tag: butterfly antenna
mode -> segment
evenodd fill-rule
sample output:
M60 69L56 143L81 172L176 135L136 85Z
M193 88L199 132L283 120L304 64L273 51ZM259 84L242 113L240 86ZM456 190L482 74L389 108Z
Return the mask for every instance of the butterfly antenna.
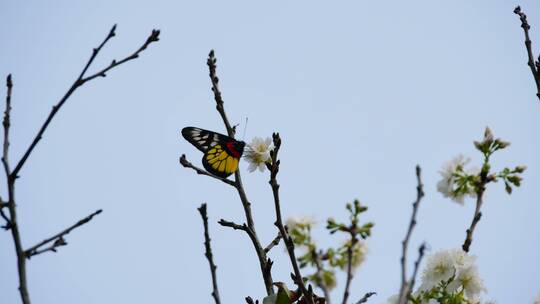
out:
M242 140L245 141L246 129L247 129L248 121L248 117L246 117L244 129L243 136Z

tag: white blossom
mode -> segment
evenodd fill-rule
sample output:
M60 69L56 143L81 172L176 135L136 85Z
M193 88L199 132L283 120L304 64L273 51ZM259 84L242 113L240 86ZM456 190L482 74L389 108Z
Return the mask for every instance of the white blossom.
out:
M422 275L422 283L419 289L425 291L429 290L437 285L442 281L446 281L453 277L453 279L447 287L448 291L454 292L459 290L463 290L467 299L476 301L478 302L480 294L486 290L482 280L479 275L477 266L475 265L476 257L472 256L465 252L460 248L456 249L444 250L437 252L427 257L426 265Z
M469 187L468 191L466 193L460 192L456 192L456 178L455 174L459 172L465 173L471 175L476 173L477 169L473 170L469 170L465 171L465 166L470 162L470 158L466 158L461 154L448 162L447 162L439 172L442 178L437 185L437 190L445 196L462 205L464 204L465 194L473 197L476 195L473 187Z
M474 265L474 264L476 260L476 256L472 255L470 255L464 251L460 248L457 248L450 251L453 260L458 272L462 269L468 268Z
M303 216L299 217L289 217L286 221L286 225L290 231L299 228L301 229L307 227L311 228L312 227L316 224L316 222L314 218L309 216Z
M247 145L246 150L244 155L244 159L249 163L248 171L251 172L255 171L258 168L262 173L266 167L265 163L269 160L270 156L270 152L272 143L271 139L268 137L265 139L258 137L254 137L251 142L251 143Z
M456 270L453 257L450 251L440 251L429 256L428 256L425 268L422 274L422 284L420 288L422 290L428 290L440 283L441 281L445 281L451 278L455 274Z
M450 282L449 289L453 290L457 290L461 285L468 299L478 299L480 294L485 290L482 279L480 278L477 267L473 265L466 268L460 269L453 282Z

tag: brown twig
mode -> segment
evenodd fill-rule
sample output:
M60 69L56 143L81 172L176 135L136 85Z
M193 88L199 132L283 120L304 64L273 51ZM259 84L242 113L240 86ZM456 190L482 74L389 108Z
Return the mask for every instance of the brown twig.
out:
M195 166L190 162L186 158L185 154L182 154L179 160L180 164L184 167L193 169L197 174L201 175L205 175L211 177L212 177L225 183L234 187L236 187L236 183L226 178L222 178L214 175L202 169Z
M358 302L355 303L358 304L366 303L371 296L376 295L376 292L370 292L366 293Z
M270 179L269 183L271 186L274 198L274 202L276 215L276 219L275 224L283 238L294 272L294 281L299 286L300 290L307 302L307 304L314 304L313 293L308 290L305 285L297 262L294 250L294 243L284 226L282 220L279 192L279 188L280 186L277 181L277 174L279 171L280 160L278 158L278 154L281 144L281 139L278 133L272 133L274 148L270 153L271 162L267 164L267 167L270 171Z
M408 288L408 292L407 297L412 293L416 280L416 279L421 262L424 256L425 251L426 247L427 246L425 242L423 243L422 243L418 250L419 254L417 259L414 264L414 270L412 275L409 281Z
M27 149L23 156L17 164L11 175L12 178L17 178L19 172L38 143L52 120L57 113L76 89L88 82L97 77L106 77L106 72L128 61L138 58L139 54L148 47L148 45L159 40L159 30L152 30L152 32L143 45L132 54L119 61L113 60L109 66L90 76L84 77L87 71L101 50L110 39L115 36L116 25L114 25L105 39L99 46L98 48L93 49L92 54L78 78L74 82L65 94L56 105L53 106L51 111L30 145Z
M113 60L111 64L102 70L90 76L84 77L87 71L100 51L109 40L115 36L116 25L115 25L101 44L93 50L92 54L79 76L60 100L53 106L51 111L46 119L36 134L33 140L17 163L14 169L11 171L8 158L11 102L11 96L12 84L11 75L8 75L7 80L8 93L6 99L6 109L4 113L3 128L4 126L4 137L2 161L7 180L8 198L7 205L9 212L9 221L6 227L10 229L13 237L17 260L19 280L19 290L23 304L29 304L31 303L28 291L26 272L26 258L38 254L48 251L55 251L57 247L65 245L65 241L62 236L68 233L54 237L37 247L33 247L26 251L23 248L17 220L17 214L15 198L15 183L20 171L39 142L42 138L44 133L55 116L69 98L76 90L87 82L99 76L105 77L107 72L113 68L138 57L140 53L151 43L159 40L159 31L153 30L151 34L143 45L136 52L125 58L117 62ZM42 246L54 241L49 247L38 249ZM0 208L0 213L5 220L8 219Z
M10 171L9 160L9 140L10 116L11 108L12 80L11 75L7 75L6 84L7 88L6 105L3 122L4 131L3 152L2 161L7 181L8 195L8 208L10 217L8 225L11 231L17 257L17 261L19 280L19 290L23 304L31 304L27 285L26 270L26 261L18 225L15 198L15 179Z
M483 195L486 189L486 185L489 181L488 176L488 172L482 170L480 174L480 179L479 183L477 187L477 194L476 192L477 197L475 211L470 227L466 231L466 238L462 246L462 248L465 252L469 252L469 250L473 240L473 234L476 227L482 216L481 209L483 202Z
M65 236L75 229L89 222L98 214L102 213L101 208L86 217L80 220L76 223L60 232L51 237L46 239L39 243L29 248L25 252L25 256L29 259L34 256L49 251L56 252L56 248L58 247L67 245L67 242L65 242L64 237ZM53 243L49 246L43 249L42 247L50 243Z
M530 25L528 23L526 14L521 11L521 7L517 6L514 10L514 13L518 15L521 21L521 26L523 29L525 37L525 44L527 52L528 57L528 61L527 63L533 75L537 89L537 96L540 100L540 56L538 60L539 61L535 61L532 49L532 43L529 36Z
M268 253L271 249L279 244L281 240L282 239L281 234L278 233L276 237L271 241L269 245L267 245L264 249L265 253Z
M413 230L416 225L416 216L418 211L419 205L421 201L424 196L423 185L421 178L421 169L419 165L416 166L417 190L417 195L416 199L413 204L413 211L411 217L406 235L402 243L401 270L401 285L398 300L399 298L398 304L406 303L407 299L409 295L412 291L414 279L416 275L416 270L411 280L407 280L406 276L407 276L406 266L407 264L407 254L408 244ZM422 248L426 247L423 244L421 247ZM422 251L423 254L423 248Z
M268 259L266 254L257 235L251 209L251 204L248 199L243 186L241 177L240 170L235 171L235 179L234 183L242 203L246 219L248 230L245 230L249 235L252 240L259 262L267 294L269 295L274 293L272 285L273 281L270 269L271 269L271 261ZM235 130L229 122L224 108L224 104L221 92L218 84L219 80L216 73L217 61L213 50L211 50L208 57L207 64L209 68L209 75L211 80L214 97L216 104L216 109L220 115L226 128L228 135L234 138Z
M350 229L351 240L349 245L347 249L347 274L346 281L342 303L343 304L347 304L348 299L349 295L349 291L352 280L354 276L352 266L353 253L353 249L356 244L358 241L355 231L356 227L352 226Z
M214 299L216 304L220 304L220 299L219 292L217 284L217 278L216 271L217 267L214 262L213 259L212 249L210 243L211 240L209 234L208 223L207 208L207 204L203 203L198 209L199 212L203 221L204 229L204 233L205 243L204 241L205 249L205 255L209 263L212 279L212 284L213 290L211 294Z

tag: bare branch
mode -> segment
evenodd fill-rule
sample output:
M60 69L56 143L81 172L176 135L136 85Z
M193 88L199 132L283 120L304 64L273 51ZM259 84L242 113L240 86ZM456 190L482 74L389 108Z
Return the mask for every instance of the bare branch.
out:
M274 148L270 153L271 159L271 163L266 165L270 171L270 179L269 183L271 186L273 192L276 217L275 224L283 238L294 272L294 280L298 285L308 304L314 304L313 293L308 291L303 281L294 251L294 243L284 226L282 220L279 192L279 185L276 178L279 171L280 160L278 158L278 154L281 144L281 139L278 133L273 133L273 140Z
M420 266L422 259L423 259L426 247L426 243L424 242L419 248L418 250L419 254L417 259L414 264L414 270L408 284L408 291L407 298L412 292L413 291L417 276Z
M10 229L14 243L17 259L17 266L19 278L19 291L23 304L30 304L30 299L27 285L26 272L26 262L20 234L17 219L17 213L15 201L15 180L12 176L10 169L8 154L9 154L9 130L10 126L11 98L13 84L11 74L7 76L6 83L7 88L6 105L3 121L4 135L2 161L6 177L8 193L8 202L9 218L5 215L3 211L1 213L3 218L8 221L4 229Z
M102 213L101 208L93 213L84 218L80 220L76 223L51 237L46 239L39 243L31 247L25 251L25 256L29 259L33 256L49 251L56 252L56 248L58 247L67 245L67 243L63 238L73 230L89 222L98 214ZM53 243L51 245L45 248L41 248L49 243Z
M262 275L267 293L269 295L274 293L272 285L273 281L271 274L271 263L266 254L258 238L256 231L251 209L251 204L248 199L243 186L241 177L240 170L235 171L235 186L239 195L244 211L247 225L259 262ZM217 60L214 55L214 51L212 49L208 57L207 64L209 68L209 75L211 80L214 97L216 104L216 109L220 115L227 130L229 136L234 138L235 132L235 128L231 126L226 114L222 97L218 84L219 80L216 73L217 64Z
M13 84L12 81L12 77L10 73L6 79L7 94L6 95L6 102L3 120L4 137L3 146L2 162L6 176L9 180L11 174L8 157L9 151L9 131L11 124L10 114L12 109L11 104L11 97Z
M216 304L220 304L220 299L219 292L217 284L217 277L216 272L217 266L214 264L212 251L210 243L211 239L210 240L208 225L207 208L207 204L203 203L198 209L199 212L203 221L204 228L205 248L205 255L208 260L211 272L212 280L212 284L213 290L211 294L214 299Z
M184 167L193 169L196 173L200 175L204 175L212 177L225 183L234 187L236 187L236 183L226 178L222 178L214 175L202 169L197 167L187 160L185 154L182 154L179 160L180 164Z
M473 240L474 231L477 225L480 220L482 215L481 211L481 207L483 203L483 196L486 189L486 184L490 181L490 177L488 175L489 172L482 170L480 173L480 179L476 188L476 193L477 197L475 211L470 227L466 231L466 238L462 246L463 250L468 253Z
M466 231L466 238L462 246L462 248L465 252L469 252L471 244L472 244L473 236L474 231L477 225L480 220L482 215L481 211L481 207L483 203L483 194L485 190L485 183L481 190L477 193L477 198L475 212L470 226Z
M358 304L366 303L371 296L376 295L376 292L370 292L366 293L358 302L355 303Z
M353 274L352 263L353 253L353 249L358 240L355 233L352 231L355 231L355 227L351 227L350 231L351 239L351 240L350 244L347 249L347 275L346 282L342 304L347 304L348 301L350 285L352 281L354 275Z
M99 46L98 48L93 49L92 54L78 78L74 82L65 94L56 105L53 106L51 111L30 145L25 152L23 156L17 164L13 172L11 172L10 177L14 179L18 177L19 172L38 143L52 120L60 109L68 99L75 91L75 90L83 85L87 82L99 76L105 77L105 73L111 69L138 57L140 52L146 49L148 45L159 40L159 30L153 30L152 32L145 42L137 51L125 58L117 62L114 59L109 66L94 74L85 78L85 74L101 50L110 39L115 36L116 25L114 25L105 39Z
M264 251L267 253L274 247L278 245L282 238L280 233L278 233L276 237L270 242L270 244L265 247Z
M223 106L224 102L218 85L219 79L216 73L217 64L217 60L214 53L214 50L211 50L208 57L207 64L209 68L209 75L211 80L212 86L212 90L214 94L214 98L216 102L216 108L221 116L227 130L228 135L234 138L235 134L235 129L231 125L228 119Z
M521 11L521 7L519 5L514 9L514 13L518 15L521 21L521 26L523 29L525 37L525 44L527 52L528 57L528 61L527 63L533 75L537 89L537 96L540 100L540 73L539 68L540 64L538 60L535 62L533 53L532 48L532 43L529 36L530 25L528 23L526 14Z
M424 196L423 185L421 178L421 169L419 165L416 166L417 190L417 196L415 201L413 204L413 211L411 217L406 235L402 243L401 271L401 284L398 303L406 303L407 299L409 295L412 291L412 282L406 280L407 273L406 269L407 261L407 254L408 244L413 230L416 225L416 218L420 202ZM424 246L422 244L422 249Z

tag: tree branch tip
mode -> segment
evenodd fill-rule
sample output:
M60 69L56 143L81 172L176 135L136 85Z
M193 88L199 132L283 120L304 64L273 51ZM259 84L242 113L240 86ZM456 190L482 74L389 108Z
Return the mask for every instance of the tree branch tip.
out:
M6 80L6 84L8 88L11 88L12 86L12 75L11 73L7 75Z
M109 37L113 37L117 34L115 33L117 26L116 22L112 27L109 33Z

